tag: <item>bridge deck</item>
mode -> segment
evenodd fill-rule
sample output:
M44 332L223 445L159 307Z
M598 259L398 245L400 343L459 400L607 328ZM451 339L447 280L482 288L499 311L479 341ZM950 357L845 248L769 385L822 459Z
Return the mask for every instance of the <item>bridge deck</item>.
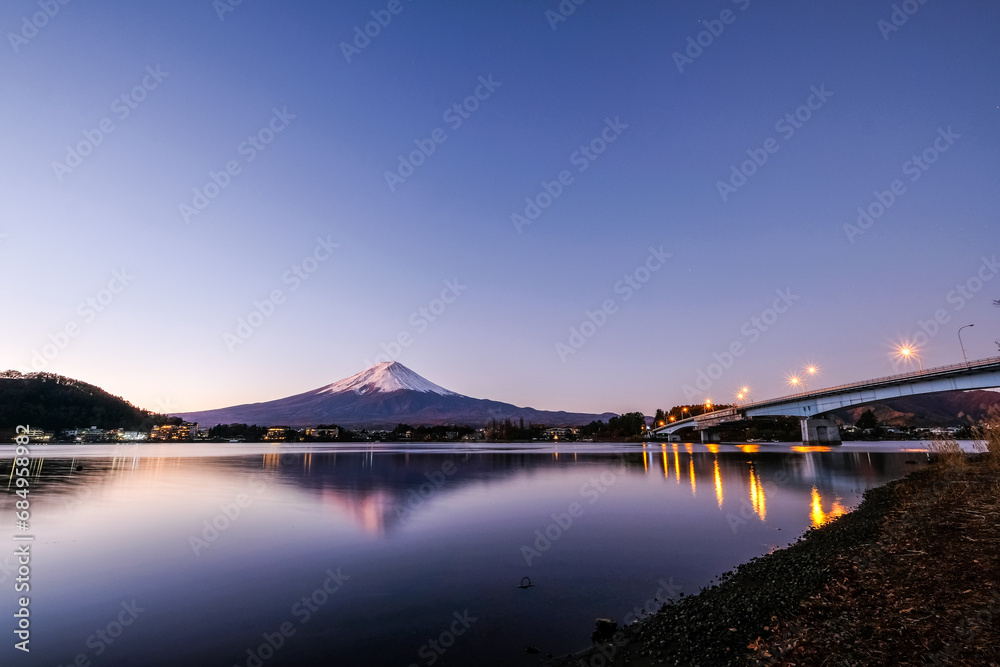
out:
M669 434L685 427L704 425L708 427L729 421L743 420L748 412L782 405L801 404L805 401L869 390L906 385L910 383L953 377L975 375L979 373L995 373L1000 371L1000 356L966 363L954 364L887 376L774 398L707 413L675 422L650 430L650 435ZM816 414L824 410L817 410L812 413ZM864 402L871 402L870 398Z

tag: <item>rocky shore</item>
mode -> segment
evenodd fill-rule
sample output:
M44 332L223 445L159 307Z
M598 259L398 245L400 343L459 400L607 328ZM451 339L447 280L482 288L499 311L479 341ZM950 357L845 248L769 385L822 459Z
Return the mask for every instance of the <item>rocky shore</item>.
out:
M646 620L594 638L600 642L582 652L550 661L553 666L652 665L718 666L731 665L1000 665L1000 467L997 456L986 454L970 459L959 452L941 452L933 464L921 468L905 478L868 491L857 509L818 529L809 530L796 544L750 561L722 576L719 583L665 607Z

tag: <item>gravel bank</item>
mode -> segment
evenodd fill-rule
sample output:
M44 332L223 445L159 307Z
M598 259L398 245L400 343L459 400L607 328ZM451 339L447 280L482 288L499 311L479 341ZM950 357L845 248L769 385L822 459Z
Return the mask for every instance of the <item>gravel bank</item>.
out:
M665 607L646 620L618 631L611 642L551 661L550 665L686 665L697 666L742 665L1000 665L1000 485L996 463L943 456L938 462L905 478L868 491L857 509L820 528L809 531L794 545L748 562L721 577L720 583Z

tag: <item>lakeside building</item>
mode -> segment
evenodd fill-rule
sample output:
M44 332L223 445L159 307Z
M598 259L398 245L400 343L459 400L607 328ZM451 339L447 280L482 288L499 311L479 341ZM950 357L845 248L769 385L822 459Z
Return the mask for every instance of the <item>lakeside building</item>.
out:
M95 425L88 428L80 428L64 431L64 437L73 442L80 443L92 443L109 441L114 435L105 429L98 429Z
M336 427L329 428L321 427L306 429L304 435L308 438L323 439L335 439L339 437L340 429Z
M148 440L161 442L192 441L197 433L197 423L182 422L180 425L169 424L158 426L154 426Z
M289 432L289 428L284 426L280 426L268 428L267 434L265 436L265 441L284 441L287 437Z
M30 442L35 443L47 443L52 441L54 433L45 431L40 428L29 427L26 433L24 434L28 436Z

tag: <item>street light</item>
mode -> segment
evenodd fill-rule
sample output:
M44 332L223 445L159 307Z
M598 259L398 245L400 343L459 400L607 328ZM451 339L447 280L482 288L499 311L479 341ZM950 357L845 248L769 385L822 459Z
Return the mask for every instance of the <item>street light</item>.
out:
M908 361L911 356L915 356L917 358L919 367L922 372L922 362L919 356L914 348L908 345L904 345L898 349L898 354L907 359Z
M739 405L742 401L744 404L749 403L750 389L748 386L743 386L737 390L736 395L736 404Z
M793 388L798 389L802 382L798 376L793 376L788 377L788 382Z
M958 331L958 336L963 355L963 360L968 367L968 362L965 349L962 340L961 333L964 328L973 327L974 323L960 327Z

